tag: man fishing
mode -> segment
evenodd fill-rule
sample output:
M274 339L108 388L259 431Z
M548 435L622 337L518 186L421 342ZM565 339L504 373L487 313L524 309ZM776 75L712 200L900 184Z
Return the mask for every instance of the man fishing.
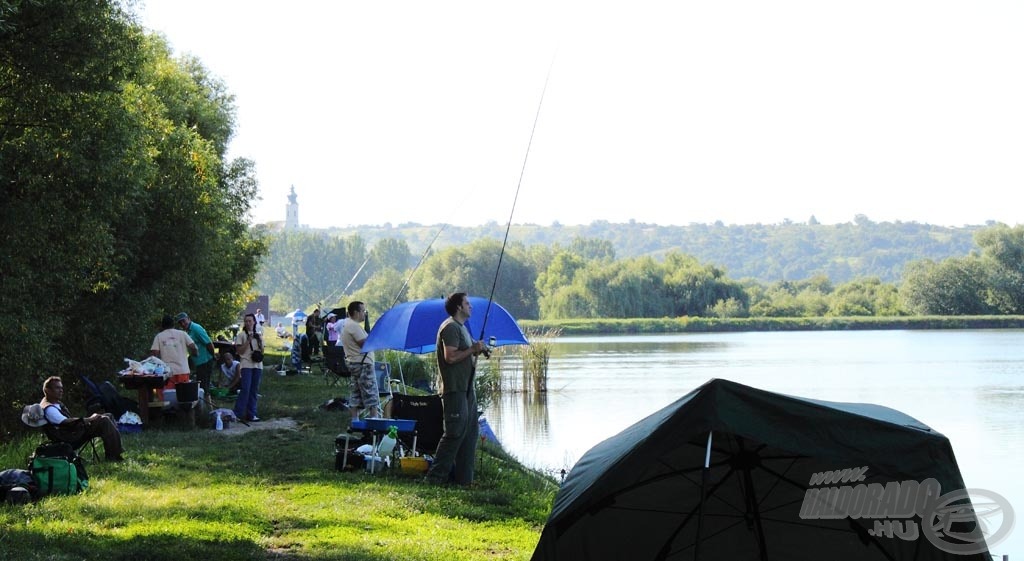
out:
M472 312L472 306L465 292L457 292L448 297L445 303L445 311L451 316L440 325L437 337L437 361L441 377L440 393L442 398L443 416L443 433L434 456L434 461L427 475L427 482L442 484L452 481L459 485L471 485L474 477L474 462L479 428L477 418L477 403L473 385L477 355L487 352L487 348L482 341L474 341L465 325Z

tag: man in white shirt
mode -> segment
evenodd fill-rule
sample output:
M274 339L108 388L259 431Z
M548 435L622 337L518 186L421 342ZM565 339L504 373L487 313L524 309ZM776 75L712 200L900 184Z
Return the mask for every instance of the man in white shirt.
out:
M123 460L123 448L119 432L110 415L95 413L88 417L72 417L69 411L62 402L63 386L61 377L51 376L45 380L43 386L44 398L39 404L44 414L46 423L50 424L47 434L52 439L67 442L77 449L83 444L94 437L102 437L106 460L118 462Z

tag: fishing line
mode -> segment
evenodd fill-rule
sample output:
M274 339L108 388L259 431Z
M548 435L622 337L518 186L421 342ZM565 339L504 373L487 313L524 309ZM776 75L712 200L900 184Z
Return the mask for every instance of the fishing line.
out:
M349 288L369 261L373 256L373 252L371 250L362 264L357 270L346 285L340 290L340 294L345 294ZM339 291L337 290L331 292L326 298L322 299L331 303L332 300Z
M396 295L390 307L394 307L407 287L412 278L422 264L425 260L432 246L443 231L447 228L448 224L444 223L427 246L422 255L418 263L410 273Z
M554 62L554 57L552 57L543 86L525 154L507 225L496 269L494 278L488 299L488 303L481 326L479 340L483 340L485 330L498 280L500 269L503 259L515 210L533 139L543 102L545 94L549 81Z

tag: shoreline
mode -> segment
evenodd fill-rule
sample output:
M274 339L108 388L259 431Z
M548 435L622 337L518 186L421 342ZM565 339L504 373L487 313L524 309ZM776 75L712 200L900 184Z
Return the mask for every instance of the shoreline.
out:
M1014 315L1010 316L928 316L773 318L766 317L750 318L717 318L695 317L669 318L595 319L543 320L519 320L519 326L530 335L554 331L561 335L592 335L737 332L754 331L841 331L864 330L893 330L994 329L1024 329L1024 316Z

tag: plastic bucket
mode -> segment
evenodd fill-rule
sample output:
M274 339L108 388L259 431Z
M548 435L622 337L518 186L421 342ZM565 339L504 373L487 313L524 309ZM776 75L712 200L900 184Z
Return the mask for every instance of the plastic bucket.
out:
M198 382L186 382L184 383L179 383L175 384L175 391L178 402L190 402L199 400L198 391L199 386Z

